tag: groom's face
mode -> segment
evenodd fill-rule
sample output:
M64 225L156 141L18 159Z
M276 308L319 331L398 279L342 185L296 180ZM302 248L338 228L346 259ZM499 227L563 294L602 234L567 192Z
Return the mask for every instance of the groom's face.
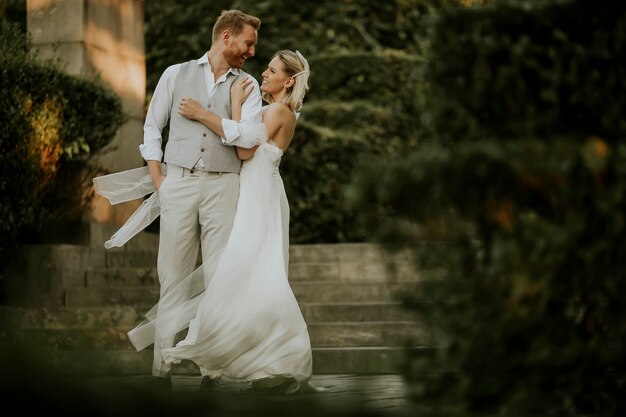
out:
M231 68L242 68L246 59L247 59L255 55L255 48L257 41L257 31L251 26L245 24L242 32L235 36L229 36L227 45L224 51L224 58Z

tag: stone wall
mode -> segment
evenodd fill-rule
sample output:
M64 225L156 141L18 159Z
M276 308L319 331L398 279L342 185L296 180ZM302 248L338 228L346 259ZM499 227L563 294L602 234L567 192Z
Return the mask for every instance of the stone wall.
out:
M144 106L146 82L146 70L144 50L144 8L142 0L27 0L27 28L39 58L56 60L61 68L68 73L90 79L100 78L120 96L128 121L118 132L116 136L97 159L106 173L140 167L144 163L137 148L143 139ZM121 225L141 202L137 201L113 207L104 199L96 197L86 220Z

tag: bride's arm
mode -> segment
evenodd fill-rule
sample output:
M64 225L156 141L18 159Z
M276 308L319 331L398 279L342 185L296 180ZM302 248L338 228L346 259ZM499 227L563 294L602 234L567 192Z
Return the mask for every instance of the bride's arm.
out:
M234 83L231 88L231 120L239 122L241 118L241 113L243 104L252 90L249 86L252 80L248 78ZM241 160L246 160L252 157L258 147L258 145L251 148L244 148L237 146L235 146L237 157Z
M239 160L247 160L251 158L254 154L255 153L257 148L258 148L258 144L252 148L247 148L235 147L237 156Z
M249 88L251 82L250 78L236 80L231 87L231 120L238 122L241 120L242 106L246 99L249 95L252 90L253 89Z

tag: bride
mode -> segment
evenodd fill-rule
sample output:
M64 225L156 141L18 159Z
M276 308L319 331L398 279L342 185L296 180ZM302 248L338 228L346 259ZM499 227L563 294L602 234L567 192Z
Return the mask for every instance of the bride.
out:
M185 338L172 348L162 350L166 363L178 363L182 360L191 360L200 367L204 376L202 386L211 386L216 379L255 382L255 386L281 387L285 392L296 392L310 380L312 369L312 356L307 327L288 282L289 216L288 202L279 172L279 163L293 136L299 111L307 88L308 63L299 52L281 50L274 55L263 74L261 88L263 99L269 103L262 111L263 127L269 140L251 149L237 148L237 156L244 161L240 175L240 193L231 234L214 273L206 284L206 288ZM207 118L209 112L191 98L184 98L179 111L185 117L203 122L210 128L217 117ZM241 80L235 83L231 92L232 120L239 120L242 105L250 92L249 80Z
M297 51L281 50L274 55L263 74L261 89L263 98L268 104L262 109L262 123L242 127L254 130L261 143L252 149L236 148L237 154L243 163L240 175L240 193L231 233L213 274L207 277L201 265L146 314L146 319L127 334L138 352L153 343L156 338L171 338L188 327L186 337L173 347L161 351L166 363L179 363L184 360L194 361L203 375L201 389L212 389L217 380L251 383L255 388L288 393L304 390L323 391L311 385L312 355L307 327L288 281L289 231L289 207L279 169L281 158L292 140L300 108L308 86L309 66L305 58ZM139 169L104 178L95 178L96 192L109 198L113 204L155 191L150 181L145 175L129 186L129 176L136 178L145 172ZM105 247L120 246L154 220L160 209L155 192L107 243ZM213 130L221 126L221 119L192 98L186 97L180 102L179 113L187 118L201 122ZM231 91L232 120L239 121L242 105L250 93L250 80L242 79L235 82Z

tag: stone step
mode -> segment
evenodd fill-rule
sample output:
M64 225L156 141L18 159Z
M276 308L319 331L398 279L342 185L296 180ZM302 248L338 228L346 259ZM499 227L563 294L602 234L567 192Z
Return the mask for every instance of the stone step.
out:
M19 254L6 266L3 293L5 302L15 305L52 308L66 305L66 289L83 288L86 284L100 286L157 286L155 268L157 256L157 250L134 250L123 248L107 250L75 245L28 245L20 247ZM317 244L313 245L292 245L290 260L292 283L304 282L401 281L421 280L443 274L435 268L413 268L408 254L401 252L392 256L387 254L378 246L371 244ZM387 269L387 265L396 266L398 275ZM103 301L99 300L95 305L103 305ZM393 259L392 263L387 263L388 259ZM104 305L111 304L107 300ZM83 303L78 305L91 305Z
M290 258L296 261L321 261L332 262L349 260L350 261L366 259L380 259L387 258L391 255L382 253L380 245L368 243L342 243L338 244L295 244L290 246ZM151 253L151 256L155 256L158 249L159 239L158 233L144 232L139 233L129 240L125 246L120 248L116 247L106 250L109 253L115 253L115 257L124 256L119 253L130 252L138 252ZM110 238L118 229L118 227L107 225L92 225L92 238L91 247L94 249L104 249L104 242ZM94 227L101 230L95 232ZM336 245L336 250L331 249Z
M123 248L113 248L109 250L157 250L159 242L159 237L158 233L149 232L145 230L138 233L125 244ZM104 243L119 230L120 226L92 222L89 224L90 232L90 239L89 246L95 249L104 249Z
M348 321L355 322L388 321L414 321L419 319L416 312L408 309L398 302L355 302L321 303L312 303L300 302L299 305L304 318L307 323L326 322L344 322Z
M396 270L392 270L385 264L370 262L335 263L327 262L321 263L313 262L291 263L289 270L289 282L313 281L352 282L361 281L406 281L430 278L444 275L442 270L417 271L407 262L393 264ZM85 273L85 285L89 287L135 286L152 286L159 285L159 281L156 267L149 268L143 267L111 267L107 268L92 268Z
M85 285L88 287L107 287L130 286L158 286L159 282L156 268L136 267L112 267L108 268L94 268L87 271L85 275Z
M289 270L289 282L302 281L401 281L417 280L435 276L442 275L442 271L438 270L416 270L410 262L406 261L397 261L392 264L371 260L365 260L361 261L337 261L339 262L328 261L318 262L290 261Z
M69 308L82 307L114 306L119 305L148 309L158 301L159 291L159 287L149 287L141 286L139 287L112 287L108 288L104 287L92 288L80 287L66 289L65 295L64 305Z
M392 254L385 251L381 245L369 243L336 243L332 244L299 244L290 246L290 257L288 261L297 263L302 262L336 262L340 263L345 262L382 262L390 261L395 262L402 261L406 262L411 260L410 252L404 251Z
M361 322L355 323L350 322L338 323L314 323L308 324L308 331L312 347L357 347L380 346L423 346L432 345L433 341L427 329L420 322ZM126 334L130 328L108 327L106 328L49 329L25 328L13 333L14 337L21 342L31 345L42 347L46 346L52 350L88 350L133 349Z
M416 322L337 322L335 323L308 323L308 329L312 347L360 347L383 346L394 346L398 347L407 346L429 346L436 343L424 323Z
M120 248L115 250L109 250L105 252L105 265L107 268L114 267L140 267L149 268L157 265L157 250L127 250L124 248Z
M143 314L147 310L126 306L58 308L54 309L36 309L12 308L0 306L0 321L3 325L13 328L75 329L111 327L130 328L143 319ZM419 320L415 312L402 307L402 303L392 302L366 302L362 303L300 303L300 308L306 322L310 323L400 321L414 321Z
M313 348L313 374L322 374L353 373L358 374L394 374L403 372L403 364L410 349L412 356L430 352L433 348L371 347L351 347L347 348ZM100 351L63 351L45 352L44 357L55 369L59 374L74 375L122 375L139 374L150 375L152 367L152 350L145 350L138 352L131 350L102 350ZM173 367L172 373L179 375L199 375L199 370L193 362L185 361Z
M299 303L326 303L349 302L371 302L398 301L402 295L408 292L415 293L421 289L420 282L416 281L407 281L389 282L385 281L379 282L372 282L298 282L290 284L293 292Z
M114 327L127 328L133 326L141 320L143 311L129 306L111 306L109 307L88 307L43 309L8 307L0 307L0 319L5 327L15 329L80 329Z
M297 282L291 283L292 291L300 303L320 303L353 302L370 302L397 301L402 293L408 291L415 292L419 290L418 282L410 281L394 282ZM159 288L155 286L101 287L90 288L84 287L68 288L65 293L65 307L86 307L114 305L121 305L139 307L150 307L157 302L159 294Z
M368 263L403 262L407 263L411 261L410 251L405 250L392 254L387 252L379 245L368 243L340 243L336 244L299 244L290 246L290 263ZM157 253L157 246L153 250L147 249L133 249L124 247L105 250L106 267L156 267Z

